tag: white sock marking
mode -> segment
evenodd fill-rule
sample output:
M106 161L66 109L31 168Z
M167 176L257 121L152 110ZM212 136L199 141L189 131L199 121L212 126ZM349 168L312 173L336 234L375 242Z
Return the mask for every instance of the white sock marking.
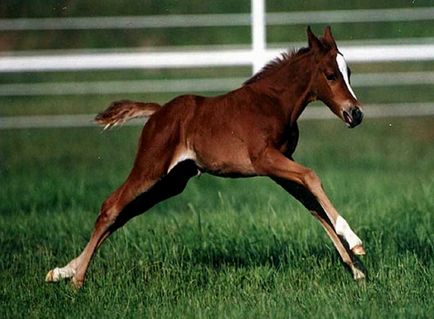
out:
M336 59L338 66L339 70L341 73L343 77L348 89L354 98L357 99L356 95L355 94L350 85L348 75L348 70L346 62L342 54L338 53L336 57Z
M344 238L347 242L351 250L355 246L363 244L362 243L362 242L358 236L353 232L345 219L340 216L339 215L336 221L335 228L337 234L343 236Z
M75 271L72 267L68 266L66 266L61 268L55 267L57 268L53 269L53 281L58 281L65 278L70 278L74 276L75 272Z

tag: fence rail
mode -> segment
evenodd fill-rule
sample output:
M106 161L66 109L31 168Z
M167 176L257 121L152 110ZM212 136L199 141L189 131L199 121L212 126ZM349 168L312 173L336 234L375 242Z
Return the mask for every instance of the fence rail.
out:
M231 14L211 14L177 15L138 16L88 17L52 18L32 18L0 19L0 31L58 30L120 29L165 28L244 26L251 26L251 15L247 13L233 13ZM313 24L328 23L380 22L432 20L434 13L434 7L414 7L412 8L374 9L342 10L314 11L280 12L266 13L266 24L270 26L275 25Z
M95 114L78 114L74 115L49 115L27 116L18 116L0 117L0 129L17 129L40 128L57 128L80 127L95 127L96 125L93 120ZM411 117L434 116L434 103L396 103L394 104L377 104L364 106L365 116L368 118L381 118L388 117L392 118L401 117ZM325 107L308 107L301 116L299 120L317 120L336 119L335 115ZM124 125L144 125L144 119L134 119Z
M69 95L126 94L131 94L138 93L142 94L151 93L183 93L224 92L238 87L247 79L244 77L229 77L227 78L171 79L157 80L134 80L112 81L96 81L62 82L22 83L4 84L0 84L0 96L40 96ZM354 74L352 77L352 86L357 87L366 87L416 85L434 85L434 72L423 71L425 72L404 72L382 73L372 73Z
M216 50L209 52L205 51L173 52L165 52L91 53L56 55L24 56L6 56L0 57L0 72L25 72L58 71L95 70L120 69L140 69L173 68L207 67L216 66L250 66L258 59L256 51L248 49L240 49L238 50ZM340 48L348 61L353 62L411 61L419 60L434 60L434 44L415 44L411 45L373 45L344 47ZM287 49L269 49L265 50L263 60L271 60Z

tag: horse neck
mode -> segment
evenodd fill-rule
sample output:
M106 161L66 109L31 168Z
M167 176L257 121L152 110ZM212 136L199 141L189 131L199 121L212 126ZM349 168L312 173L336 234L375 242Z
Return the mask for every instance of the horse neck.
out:
M285 119L288 124L294 125L308 103L314 100L314 95L311 90L313 77L315 72L315 63L312 54L306 53L301 56L295 57L282 66L279 70L260 80L256 85L259 90L271 97L277 102L285 115Z

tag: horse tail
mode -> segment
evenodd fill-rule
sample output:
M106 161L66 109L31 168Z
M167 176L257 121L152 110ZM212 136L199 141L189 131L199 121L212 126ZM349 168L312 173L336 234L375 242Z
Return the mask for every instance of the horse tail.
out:
M126 100L122 100L113 102L106 110L96 115L95 122L100 125L104 125L104 130L117 125L122 124L133 118L140 117L149 117L160 109L161 105L154 103L146 103L134 101Z

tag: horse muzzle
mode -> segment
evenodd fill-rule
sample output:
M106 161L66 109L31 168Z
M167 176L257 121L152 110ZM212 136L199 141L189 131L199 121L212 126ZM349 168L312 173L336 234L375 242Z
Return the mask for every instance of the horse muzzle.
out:
M351 107L347 110L343 110L342 115L342 117L345 123L349 128L353 128L361 123L364 115L360 108L356 106L352 106L354 107Z

